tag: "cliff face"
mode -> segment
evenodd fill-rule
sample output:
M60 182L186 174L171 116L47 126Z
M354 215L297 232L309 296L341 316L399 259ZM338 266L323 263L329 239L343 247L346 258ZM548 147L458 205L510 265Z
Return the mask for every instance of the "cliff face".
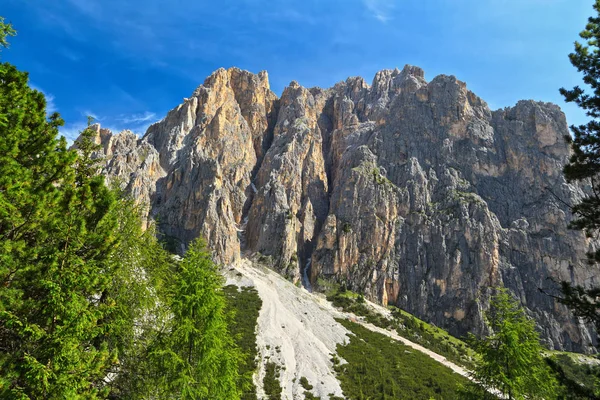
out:
M441 75L427 82L421 69L408 66L401 70L379 71L370 86L362 78L351 78L328 89L305 89L293 81L279 99L270 89L265 72L255 75L235 68L216 71L181 105L169 112L165 119L151 126L141 140L127 131L116 135L99 128L98 137L106 156L105 172L109 179L119 178L122 186L148 206L148 218L157 220L161 231L181 246L199 235L204 235L219 261L227 264L257 252L284 276L318 286L321 279L338 281L380 303L397 305L458 335L471 331L484 333L483 312L488 305L491 286L506 286L518 296L538 323L546 342L557 349L592 351L594 342L587 328L569 316L568 310L537 289L554 287L548 277L588 285L593 273L580 265L590 244L582 233L567 230L570 212L563 202L574 203L581 195L581 188L566 184L561 171L570 151L562 137L569 133L563 112L555 105L522 100L514 107L493 112L457 78Z

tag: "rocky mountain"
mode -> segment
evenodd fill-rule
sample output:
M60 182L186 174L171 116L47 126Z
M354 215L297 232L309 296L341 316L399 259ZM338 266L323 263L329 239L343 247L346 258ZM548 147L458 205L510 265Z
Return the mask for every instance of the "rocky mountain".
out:
M164 118L150 127L142 139L127 131L115 135L97 126L108 180L116 180L147 207L147 214L179 250L198 235L204 235L219 261L226 264L255 256L289 279L318 288L324 280L338 282L374 301L398 306L457 335L486 330L482 315L487 306L492 286L505 286L515 293L538 323L543 337L552 348L588 352L595 351L595 337L581 322L571 318L568 310L537 288L553 289L556 285L549 278L583 284L593 283L594 272L584 267L585 253L592 244L579 232L566 229L570 216L567 205L580 199L583 189L566 183L561 172L570 150L562 137L569 134L565 117L557 105L522 100L513 107L494 111L454 76L439 75L428 83L421 68L407 66L402 69L378 71L370 86L360 77L349 78L329 89L305 88L292 81L279 99L270 89L266 71L256 75L236 68L218 70Z

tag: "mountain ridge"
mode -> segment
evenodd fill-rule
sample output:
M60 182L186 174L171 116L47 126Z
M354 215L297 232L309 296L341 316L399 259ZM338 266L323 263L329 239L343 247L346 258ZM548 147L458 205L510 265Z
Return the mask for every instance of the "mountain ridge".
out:
M507 286L535 318L548 347L594 353L596 340L588 327L571 317L568 309L537 290L541 287L556 290L547 277L579 284L593 283L593 272L580 268L591 243L581 232L567 230L570 210L555 197L572 203L581 197L583 188L565 183L561 169L570 152L562 137L569 134L564 114L554 104L522 100L514 106L494 111L454 76L440 75L427 82L420 67L406 66L402 69L378 71L370 86L360 77L349 78L328 89L302 87L294 80L278 98L270 89L267 72L255 74L235 68L219 69L162 120L150 126L141 140L128 131L117 135L96 127L105 160L104 173L109 181L118 179L126 191L148 206L147 220L158 220L159 229L177 244L178 251L197 235L205 236L218 261L227 264L240 260L242 253L259 255L269 262L272 268L297 283L305 271L312 285L319 289L319 279L333 280L382 304L394 304L459 336L469 331L481 334L487 330L483 318L493 286Z

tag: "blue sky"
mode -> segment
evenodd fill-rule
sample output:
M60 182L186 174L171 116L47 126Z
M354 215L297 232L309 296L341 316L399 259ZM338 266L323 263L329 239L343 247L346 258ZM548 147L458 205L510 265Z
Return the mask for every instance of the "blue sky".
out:
M422 67L428 80L439 74L455 75L494 109L510 106L520 99L532 99L557 103L563 108L570 123L583 123L587 119L579 109L562 101L557 88L580 84L580 76L570 64L567 56L592 10L592 0L304 0L300 1L230 0L211 1L195 0L2 0L0 12L18 31L9 49L2 52L2 58L29 72L31 84L45 93L52 109L60 112L66 122L63 133L72 139L85 123L85 115L94 115L101 124L114 130L129 128L139 134L187 97L215 68L235 66L255 72L268 70L272 89L279 95L292 79L305 86L329 87L349 76L363 76L369 83L377 70L410 64Z

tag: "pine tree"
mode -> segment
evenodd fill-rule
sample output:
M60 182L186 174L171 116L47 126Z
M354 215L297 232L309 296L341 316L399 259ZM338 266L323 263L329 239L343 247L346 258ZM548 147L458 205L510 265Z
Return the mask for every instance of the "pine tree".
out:
M114 250L116 221L109 212L115 202L115 197L95 171L86 149L92 142L90 138L79 156L65 149L64 140L56 141L55 117L46 124L43 97L26 86L26 76L20 74L21 99L38 98L37 108L8 106L7 112L23 112L22 125L9 130L3 137L6 142L15 142L9 155L14 161L2 162L2 168L11 168L3 174L0 224L2 236L2 275L4 287L0 295L0 316L1 346L6 350L0 357L2 376L1 392L4 398L51 398L102 397L107 393L103 383L108 367L116 361L116 352L111 352L103 338L107 329L103 322L114 306L104 300L102 296L111 280L106 272ZM29 121L37 116L40 135ZM16 71L5 65L9 71Z
M500 392L506 399L543 399L548 400L556 398L557 383L542 355L543 349L539 341L539 336L535 329L535 325L532 319L528 318L519 304L505 289L499 289L498 293L492 299L489 310L486 314L486 321L493 334L481 339L471 338L474 348L481 357L472 375L474 382L468 389L464 397L476 399L496 399Z
M591 184L591 191L577 204L571 208L575 218L570 224L571 228L583 230L588 237L597 237L600 223L600 112L600 0L596 0L594 7L596 15L589 18L586 27L580 34L585 43L575 42L575 50L569 57L571 62L583 76L584 83L589 86L590 93L577 86L570 90L563 88L559 90L567 102L573 102L583 109L591 119L587 124L576 126L571 126L573 137L567 135L566 140L571 143L573 153L564 169L564 175L569 182L585 182ZM562 289L564 296L563 302L573 309L575 314L595 324L598 331L600 331L600 304L597 300L600 295L600 287L586 288L571 285L567 282L562 282ZM588 261L592 264L600 262L600 248L588 254Z
M56 210L63 210L63 186L72 182L74 175L70 167L77 155L66 150L66 141L56 139L59 127L63 123L58 114L53 114L47 121L44 95L28 87L28 76L6 62L0 65L0 283L2 288L0 295L0 397L5 398L15 397L20 398L29 393L37 397L48 395L48 389L56 377L52 375L56 365L41 353L55 348L57 323L54 315L44 315L41 304L35 303L40 299L48 300L55 288L48 279L53 256L57 257L45 243L53 240L59 229L60 221ZM3 44L11 31L2 22L0 40Z
M103 322L114 308L112 304L102 301L101 295L111 281L105 272L112 256L116 221L109 212L115 203L115 197L96 173L93 163L84 151L80 154L66 149L66 140L58 138L58 127L64 123L56 112L47 119L44 95L28 87L28 75L6 62L0 65L0 354L0 398L88 398L103 397L106 393L104 381L106 370L116 359L103 337L108 327ZM0 22L0 43L15 31Z

